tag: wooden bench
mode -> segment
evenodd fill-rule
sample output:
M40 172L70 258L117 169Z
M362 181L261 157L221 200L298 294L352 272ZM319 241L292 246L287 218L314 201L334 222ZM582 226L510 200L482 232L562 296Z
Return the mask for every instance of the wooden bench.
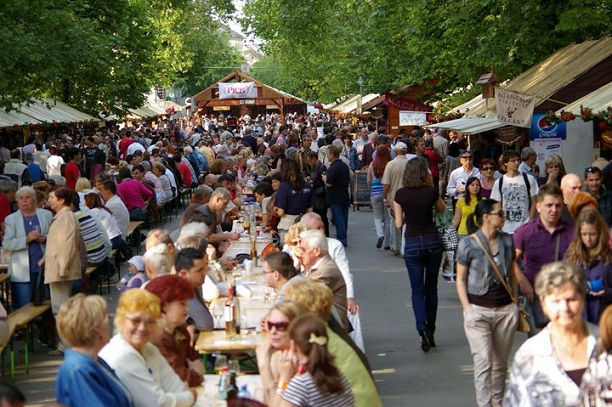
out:
M29 303L16 311L8 314L7 320L9 327L9 335L11 339L8 344L10 346L10 372L11 380L14 381L15 371L15 365L14 350L13 335L20 331L24 332L25 370L26 374L29 374L29 353L30 347L33 351L32 325L32 321L50 309L51 305L50 301L46 301L42 304L36 307L33 303ZM0 345L0 352L2 352L2 371L4 374L4 351L7 345Z
M136 249L136 253L140 253L141 236L140 227L146 222L142 221L130 221L128 226L127 235L128 243L131 242L132 246Z

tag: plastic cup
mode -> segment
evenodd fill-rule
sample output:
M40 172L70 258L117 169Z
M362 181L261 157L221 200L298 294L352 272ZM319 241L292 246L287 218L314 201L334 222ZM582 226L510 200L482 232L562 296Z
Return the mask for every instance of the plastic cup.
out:
M245 270L245 274L248 275L252 275L254 272L254 261L252 260L244 260L243 263Z

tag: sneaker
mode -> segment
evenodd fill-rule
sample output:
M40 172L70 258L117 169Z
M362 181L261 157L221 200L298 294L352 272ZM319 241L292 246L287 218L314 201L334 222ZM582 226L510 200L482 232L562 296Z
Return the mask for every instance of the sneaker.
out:
M64 352L58 349L55 349L48 352L47 353L48 356L56 356L54 357L63 356L64 354Z
M444 281L448 283L454 283L456 280L456 276L453 274L443 274L442 276Z
M379 249L382 247L384 239L384 237L379 237L376 245L376 248Z

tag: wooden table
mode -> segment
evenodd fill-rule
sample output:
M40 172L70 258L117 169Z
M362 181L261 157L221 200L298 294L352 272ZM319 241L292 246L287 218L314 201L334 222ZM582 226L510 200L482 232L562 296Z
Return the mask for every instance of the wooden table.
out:
M10 275L5 271L8 270L8 264L5 270L0 268L0 301L5 308L6 311L9 312L13 309L10 303Z
M255 350L257 346L267 340L267 334L250 330L246 331L242 330L240 335L235 339L227 339L226 334L224 330L217 330L210 332L200 332L195 347L196 351L202 354L208 354L216 352L227 353L247 352Z
M204 381L202 385L195 388L198 394L198 396L194 406L199 407L223 407L227 405L227 402L219 398L219 388L220 375L205 375ZM245 384L252 398L263 403L264 401L264 393L260 375L239 375L237 378L237 385L239 389Z

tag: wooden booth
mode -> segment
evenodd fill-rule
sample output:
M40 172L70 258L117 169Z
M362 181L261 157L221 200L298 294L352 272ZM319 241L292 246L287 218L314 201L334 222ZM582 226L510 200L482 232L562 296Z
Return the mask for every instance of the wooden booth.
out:
M306 114L307 103L297 97L264 84L241 72L235 71L219 80L214 84L198 93L194 97L197 114L207 116L222 114L226 116L241 117L247 114L252 117L269 113L276 113L282 117L290 113Z

